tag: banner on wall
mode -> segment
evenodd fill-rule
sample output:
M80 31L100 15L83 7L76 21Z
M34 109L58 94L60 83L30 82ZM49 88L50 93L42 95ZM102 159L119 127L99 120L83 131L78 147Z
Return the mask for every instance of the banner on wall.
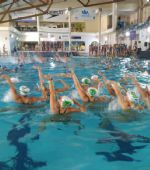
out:
M136 40L136 32L137 31L134 30L130 31L130 40Z
M96 18L96 14L95 9L83 8L80 8L76 9L72 9L71 12L71 18L75 20L92 20ZM59 10L55 9L57 10L52 10L48 12L48 14L43 15L43 20L46 21L67 21L68 17L67 12L66 14L66 10Z
M34 9L30 10L24 10L20 12L18 11L19 12L14 12L10 14L12 19L17 19L21 17L26 17L31 15L35 15L37 11L35 10L37 9ZM26 18L22 20L32 20L30 21L35 20L37 19L34 17L28 17L30 18Z
M48 14L43 15L43 20L46 21L52 21L56 20L57 21L61 21L65 19L66 19L65 10L52 10L47 13Z
M96 13L95 9L85 8L79 8L77 9L73 9L72 12L72 18L76 19L77 20L94 20L96 17Z
M139 40L143 42L146 41L147 37L147 30L145 29L143 29L139 31Z

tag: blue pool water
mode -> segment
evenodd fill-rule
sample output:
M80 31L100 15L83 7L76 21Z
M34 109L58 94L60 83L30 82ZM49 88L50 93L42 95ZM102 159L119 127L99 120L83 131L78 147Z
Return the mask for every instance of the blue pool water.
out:
M0 80L0 94L1 98L0 103L0 132L1 136L0 141L0 170L83 170L127 170L149 170L150 168L150 135L149 131L150 127L150 115L149 110L139 111L132 111L124 112L120 110L114 110L114 105L104 104L87 105L87 111L84 113L76 113L65 115L52 115L49 110L49 102L40 103L32 105L23 105L12 102L7 102L3 99L9 89L8 85L2 80ZM68 64L59 63L55 63L51 60L44 64L39 64L42 68L44 74L52 74L65 72L70 68L74 68L75 72L80 79L86 76L90 77L93 74L97 74L98 69L99 70L103 71L107 78L113 80L118 80L126 73L134 73L140 81L141 83L146 84L150 83L150 76L135 68L127 68L125 63L129 62L132 66L133 61L129 59L114 59L113 62L114 66L110 70L106 70L102 60L98 58L76 57L70 60ZM31 95L38 96L42 95L34 89L38 79L37 70L32 69L33 64L27 64L17 73L9 73L10 76L18 78L21 81L15 84L17 89L21 85L27 85L32 89ZM65 81L70 85L71 89L67 92L60 94L70 94L74 89L72 80L64 78ZM147 68L147 61L141 61L141 66ZM12 68L16 66L11 63L5 62L5 65ZM102 94L107 95L108 94L105 88ZM132 88L132 83L125 87ZM55 87L61 87L58 83Z

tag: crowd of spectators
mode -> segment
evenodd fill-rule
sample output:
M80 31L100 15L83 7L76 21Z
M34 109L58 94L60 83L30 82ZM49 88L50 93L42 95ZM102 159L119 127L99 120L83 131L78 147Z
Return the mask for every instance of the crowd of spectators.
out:
M150 49L150 43L145 42L144 45L145 46L142 46L141 41L135 41L133 45L131 46L130 44L129 46L125 44L121 44L107 45L109 44L101 45L99 48L98 45L90 45L89 48L89 55L92 56L104 56L113 57L117 56L122 57L134 56L138 55L141 51L149 51Z
M125 44L117 44L111 45L105 44L107 45L103 45L99 47L95 45L90 45L89 48L89 55L92 56L100 56L98 55L103 56L113 57L117 56L124 57L134 54L134 52L131 47L132 46L128 46Z

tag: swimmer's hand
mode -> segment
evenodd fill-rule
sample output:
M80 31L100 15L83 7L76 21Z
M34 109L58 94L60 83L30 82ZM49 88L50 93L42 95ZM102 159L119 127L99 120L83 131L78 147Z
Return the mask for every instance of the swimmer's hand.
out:
M136 81L136 79L133 75L127 74L125 74L125 78L129 78L134 81Z
M125 78L130 78L135 77L129 74L125 74Z
M66 75L71 78L73 75L74 73L75 75L73 68L69 68L69 70L67 74Z
M42 68L39 66L34 65L34 66L31 68L36 69L38 70Z
M127 85L128 83L128 81L126 77L125 76L121 78L120 77L119 82L123 83Z
M111 85L114 89L114 87L118 87L118 85L115 81L111 81Z
M7 75L1 75L0 78L3 79L8 79L11 78Z

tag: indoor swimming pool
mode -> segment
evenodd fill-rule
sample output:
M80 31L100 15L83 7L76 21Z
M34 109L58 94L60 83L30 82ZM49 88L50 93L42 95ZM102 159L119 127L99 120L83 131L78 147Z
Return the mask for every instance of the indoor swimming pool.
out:
M1 98L0 103L0 132L1 136L0 141L0 148L1 152L0 157L0 170L100 170L98 169L107 170L150 170L150 159L149 155L150 151L150 135L149 131L150 127L150 113L147 109L140 111L129 110L125 112L117 109L116 104L113 100L109 103L86 104L87 111L84 113L74 113L63 115L55 115L50 113L50 109L49 102L43 102L30 105L17 104L11 100L11 96L9 96L9 86L4 80L0 79L0 94ZM55 62L52 58L48 59L46 63L34 63L28 62L18 69L18 71L14 73L5 73L14 78L16 90L20 88L18 86L25 85L31 88L30 96L40 96L41 92L36 90L36 84L39 82L37 70L33 69L33 65L41 66L43 74L68 73L71 67L73 69L80 80L84 77L90 77L95 74L97 74L100 69L108 79L117 81L125 75L125 73L134 74L141 84L150 84L150 74L135 67L133 63L138 63L143 69L148 70L148 60L142 60L126 58L115 58L111 61L112 67L109 69L105 68L107 64L106 59L90 57L71 57L67 63L63 63ZM76 98L81 103L80 98L76 95L74 86L71 78L61 78L70 86L70 90L59 95L64 95L68 94ZM16 68L16 63L14 59L8 61L6 60L0 61L1 65L11 69ZM101 91L101 95L110 96L105 88ZM133 88L133 84L129 83L125 88ZM61 84L56 83L56 87L61 87ZM55 80L60 79L58 76Z

